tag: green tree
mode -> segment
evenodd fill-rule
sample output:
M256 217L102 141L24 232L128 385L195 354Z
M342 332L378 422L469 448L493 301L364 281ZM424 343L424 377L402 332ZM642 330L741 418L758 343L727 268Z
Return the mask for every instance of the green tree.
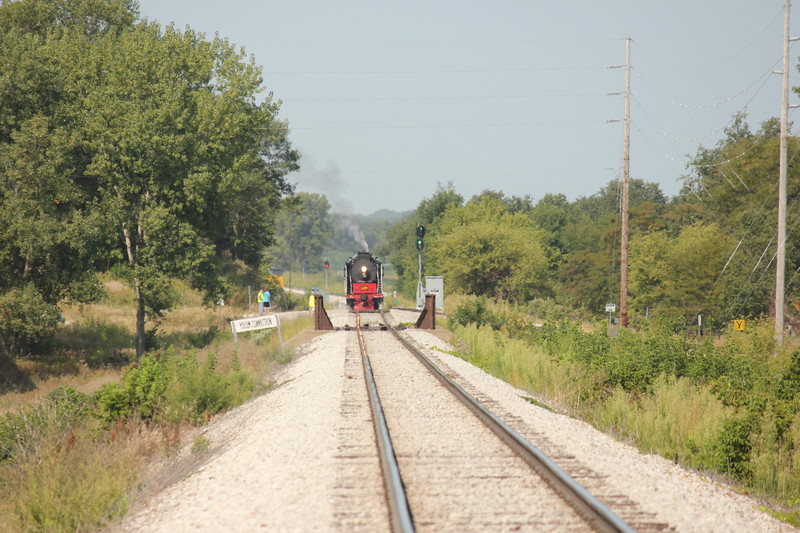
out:
M285 269L290 269L297 265L304 275L313 264L318 266L313 270L319 270L322 266L321 254L325 245L333 235L333 227L330 213L330 204L324 195L315 193L299 192L291 200L280 214L277 221L278 237L274 252L276 264Z
M741 292L742 296L734 309L742 316L754 316L773 313L770 302L774 291L775 279L773 258L776 252L777 206L778 202L777 183L779 160L779 122L774 118L763 122L756 132L751 131L744 113L738 113L725 130L725 137L713 148L700 147L690 166L691 174L684 178L684 186L673 210L686 220L717 224L721 233L733 242L728 253L733 255L734 275L725 280L727 293ZM790 231L786 244L787 272L796 271L800 266L800 234ZM787 195L790 200L800 196L800 164L795 158L789 158ZM795 210L789 209L787 215L787 228L794 228L800 221L800 217ZM790 299L800 294L800 288L788 278L787 295ZM800 149L800 138L789 137L789 154Z
M87 303L101 294L94 272L95 261L103 256L103 240L97 215L90 209L92 184L85 177L86 156L76 122L81 92L76 80L80 78L86 44L133 23L135 13L128 2L112 0L65 0L61 1L25 0L0 4L0 297L4 302L0 313L17 318L6 321L0 340L9 354L31 350L54 329L59 315L57 304L65 300ZM40 303L51 308L44 314L37 307ZM12 328L14 323L32 326Z
M725 299L725 282L733 273L727 270L729 256L736 243L730 238L722 233L716 224L698 224L683 229L677 237L670 237L665 230L638 237L631 242L630 253L629 287L631 308L638 308L641 314L647 306L653 315L663 315L691 320L698 314L707 315L714 313L722 307Z
M0 107L0 179L4 184L0 205L4 241L0 246L0 283L12 286L22 280L35 284L49 302L61 298L85 298L92 294L92 267L120 263L137 295L137 356L145 350L145 322L171 306L170 277L187 279L211 301L225 293L222 265L235 258L255 267L263 247L272 243L273 220L280 198L291 190L283 176L297 168L298 155L287 140L288 126L276 119L279 106L271 97L258 101L262 81L259 68L225 39L208 40L190 30L183 32L136 20L135 3L123 0L24 0L1 5L0 18Z
M621 189L618 181L612 181L592 196L579 198L568 207L553 201L554 207L543 206L534 210L534 218L548 222L543 215L552 212L551 222L544 227L557 227L557 232L549 238L563 251L563 260L559 267L560 290L559 296L565 303L585 310L594 315L602 313L605 303L617 301L619 293L620 216L619 211ZM666 223L668 201L656 184L637 179L631 179L629 193L629 226L631 239L639 235L662 229Z
M236 251L243 241L225 237L241 218L230 209L231 191L245 190L257 180L264 181L260 195L249 200L258 205L271 202L284 189L283 173L263 157L275 132L277 105L269 99L260 103L255 99L261 84L260 70L225 40L208 41L190 30L180 32L169 26L163 33L157 25L141 23L117 36L95 40L101 53L102 75L84 100L86 141L93 156L86 172L97 178L96 204L106 218L107 228L114 228L137 299L137 356L144 352L145 318L170 307L168 277L186 278L212 301L225 292L218 265L224 251ZM270 234L260 234L261 245L269 244Z
M397 291L412 297L416 292L419 270L419 257L416 242L415 227L421 223L426 229L426 244L438 231L438 224L445 213L449 210L463 205L463 197L457 193L452 182L446 184L438 183L435 193L429 198L423 199L411 215L398 222L389 228L382 245L377 248L377 253L391 263L398 275ZM423 259L423 274L433 271L426 267L427 260ZM430 257L430 252L423 251L424 257Z
M503 201L490 197L482 197L476 202L471 202L464 206L450 208L444 213L435 233L430 239L431 269L445 277L448 291L520 301L525 301L535 296L548 296L552 293L547 281L551 258L550 251L544 244L545 233L524 213L509 213L507 205Z

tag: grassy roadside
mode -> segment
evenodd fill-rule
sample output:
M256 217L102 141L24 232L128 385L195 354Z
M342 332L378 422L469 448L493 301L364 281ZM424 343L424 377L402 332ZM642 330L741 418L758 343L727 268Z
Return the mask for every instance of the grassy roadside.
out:
M231 408L268 389L273 371L294 358L293 340L312 324L309 316L281 323L285 347L281 350L275 330L263 330L239 335L239 343L234 343L228 320L243 315L245 310L229 307L203 308L197 295L180 286L181 305L158 324L159 335L152 340L155 346L139 363L130 364L133 358L133 297L124 286L107 280L107 297L100 304L64 309L65 322L45 356L34 356L7 362L0 391L0 531L81 531L98 529L124 515L136 494L143 488L154 463L169 462L180 445L191 444L192 435L215 414ZM193 442L192 451L198 454L204 450L203 442Z

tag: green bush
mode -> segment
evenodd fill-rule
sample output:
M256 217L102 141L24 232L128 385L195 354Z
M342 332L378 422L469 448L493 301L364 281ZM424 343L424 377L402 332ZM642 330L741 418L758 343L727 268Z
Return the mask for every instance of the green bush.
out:
M207 417L240 404L252 396L256 388L256 382L250 374L241 368L236 359L230 369L217 369L217 358L211 353L205 362L200 363L194 355L188 356L176 364L170 385L165 394L165 416L170 422L188 421L199 424Z
M106 384L95 395L98 408L98 416L107 422L128 418L134 415L146 420L154 419L163 405L164 394L171 379L171 362L172 352L168 351L164 354L148 354L141 358L139 362L132 364L122 377L122 384Z
M719 471L725 473L738 480L743 481L749 476L750 472L749 457L750 459L751 444L750 440L752 427L752 422L748 419L736 417L726 421L722 432L716 445L719 452L716 467Z
M474 324L479 327L486 325L490 326L497 331L504 325L505 321L504 316L500 314L496 314L491 310L489 301L486 297L480 296L466 296L458 305L449 318L450 322L455 325L466 326L470 324Z
M53 391L43 400L0 417L0 461L14 460L36 454L40 446L46 441L60 437L89 412L91 405L91 400L89 396L78 391L73 387L61 387Z
M526 310L527 314L535 318L545 320L560 320L567 317L571 317L577 319L577 314L574 308L565 306L558 303L553 298L535 298L528 302Z
M55 303L46 301L33 285L29 284L21 289L13 289L0 296L0 349L6 356L13 357L31 354L44 341L52 337L61 318L61 311Z
M271 291L271 307L279 309L283 311L289 311L304 308L304 304L308 299L303 297L303 296L288 292L281 288Z
M97 415L107 423L135 416L143 420L167 421L173 423L184 421L200 423L208 416L243 403L257 391L257 383L254 377L240 366L235 358L229 368L219 369L215 355L211 354L201 363L194 352L178 355L168 349L165 353L145 356L125 373L121 384L108 384L101 388L95 395L98 408Z

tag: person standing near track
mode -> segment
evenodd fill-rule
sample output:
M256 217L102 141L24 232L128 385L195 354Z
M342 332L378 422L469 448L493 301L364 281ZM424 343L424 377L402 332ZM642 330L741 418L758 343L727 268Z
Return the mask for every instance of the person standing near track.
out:
M270 310L270 300L271 294L269 290L264 290L263 293L263 302L264 312L268 314Z
M259 316L264 314L264 309L265 305L264 301L265 293L265 289L262 287L259 291L257 295L258 308L258 312ZM269 294L268 290L265 294Z

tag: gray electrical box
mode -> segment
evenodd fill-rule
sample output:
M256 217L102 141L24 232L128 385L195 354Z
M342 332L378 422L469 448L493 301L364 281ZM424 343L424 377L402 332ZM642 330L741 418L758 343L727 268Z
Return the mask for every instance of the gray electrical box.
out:
M425 276L425 294L435 294L435 304L437 309L443 310L444 298L444 284L442 276Z

